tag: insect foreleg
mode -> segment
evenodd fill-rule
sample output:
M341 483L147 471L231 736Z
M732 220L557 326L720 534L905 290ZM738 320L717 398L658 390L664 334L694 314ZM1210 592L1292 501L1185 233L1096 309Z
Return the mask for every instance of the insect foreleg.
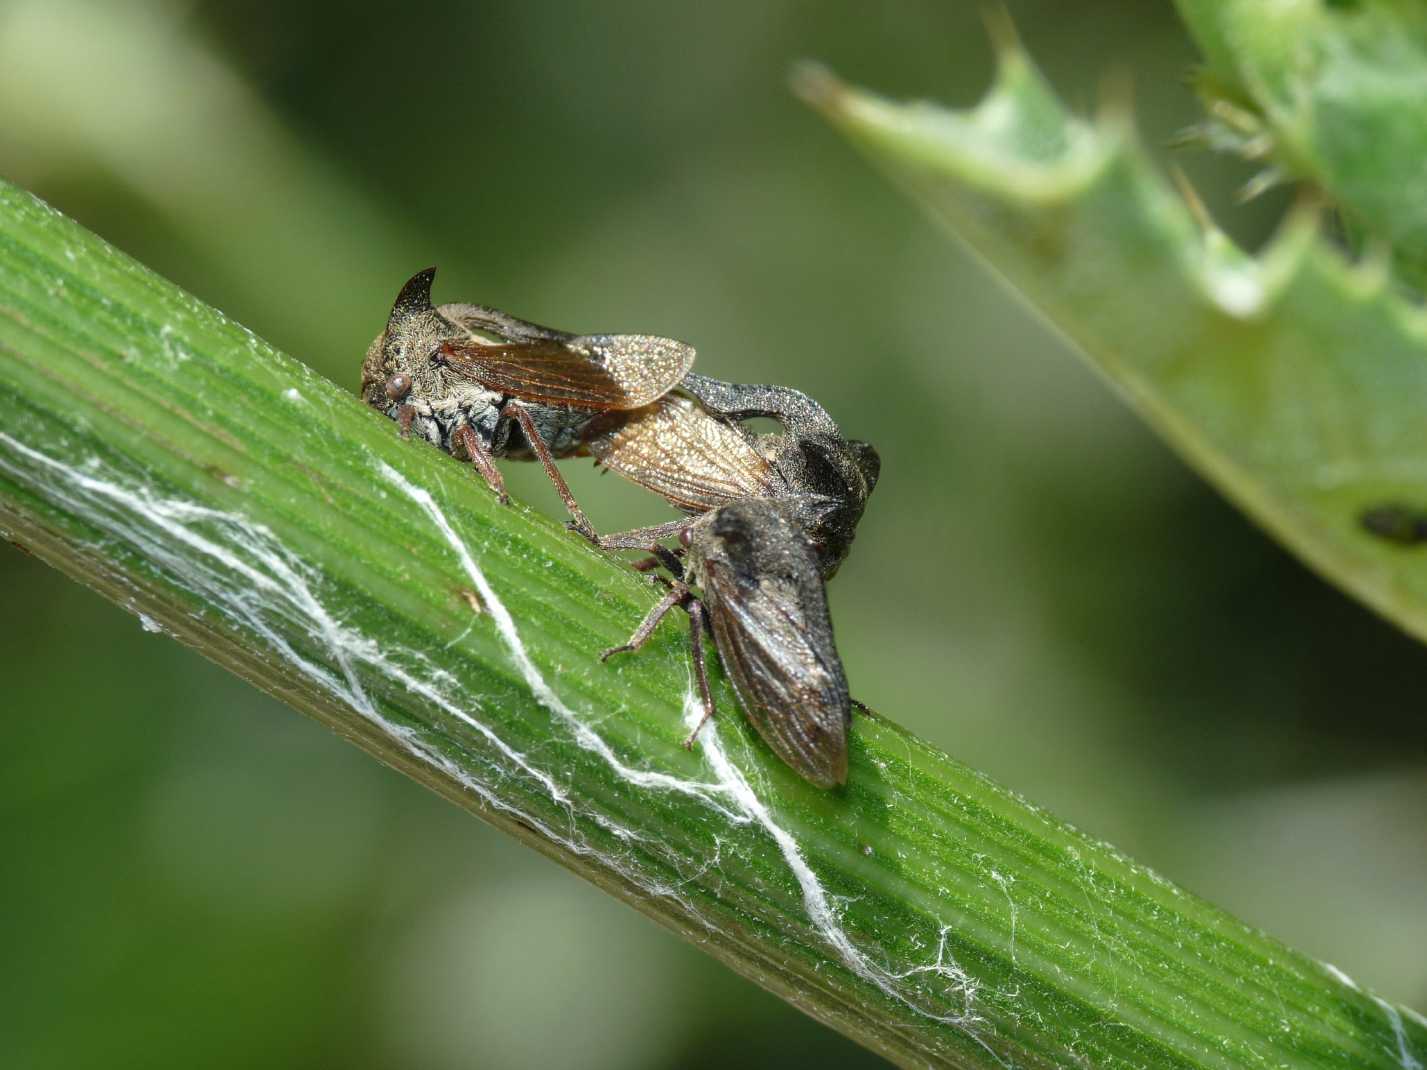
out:
M600 654L600 660L604 661L616 654L636 651L644 645L667 613L676 606L690 597L690 592L682 582L673 581L668 592L649 612L625 644L607 649Z
M404 404L397 409L397 416L400 437L409 439L416 412L415 406Z
M685 576L684 565L679 556L679 552L657 544L652 550L654 557L677 578Z
M509 504L509 497L504 486L503 478L495 465L493 458L478 433L468 425L463 425L455 431L452 437L460 441L473 465L496 494L500 504Z

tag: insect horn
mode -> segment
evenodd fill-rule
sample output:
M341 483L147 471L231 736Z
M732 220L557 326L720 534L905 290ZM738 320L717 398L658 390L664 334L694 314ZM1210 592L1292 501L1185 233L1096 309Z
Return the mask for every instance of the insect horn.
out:
M409 317L432 309L431 294L436 268L433 266L417 273L405 283L397 296L388 320L388 328L393 327Z

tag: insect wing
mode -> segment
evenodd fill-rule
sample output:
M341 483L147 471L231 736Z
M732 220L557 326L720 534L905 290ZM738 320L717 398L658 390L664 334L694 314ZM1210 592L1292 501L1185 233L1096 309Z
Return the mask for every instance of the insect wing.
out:
M570 333L532 323L491 307L466 303L449 303L439 307L440 316L457 328L473 335L487 335L507 341L547 341L570 342L577 336Z
M718 650L748 717L773 751L804 778L825 789L847 782L847 731L850 720L850 697L845 674L834 644L826 597L811 550L796 536L777 548L781 554L795 553L800 557L791 573L785 568L748 570L736 562L710 554L703 569L703 593Z
M673 340L649 336L591 336L571 339L535 339L512 342L448 341L441 348L442 359L453 371L484 386L519 399L591 410L631 410L650 404L674 386L694 362L694 349Z
M563 343L554 340L510 343L448 342L441 346L442 361L457 374L490 389L521 399L595 410L628 407L627 396L616 380L603 368Z
M576 340L576 344L586 349L597 362L617 381L629 398L628 408L638 408L652 403L670 391L686 376L696 359L696 350L685 343L664 337L645 335L589 335Z
M784 489L781 476L741 430L711 416L691 400L673 394L628 417L611 430L593 437L586 446L599 464L667 499L674 506L692 512L703 512L739 499L774 497Z

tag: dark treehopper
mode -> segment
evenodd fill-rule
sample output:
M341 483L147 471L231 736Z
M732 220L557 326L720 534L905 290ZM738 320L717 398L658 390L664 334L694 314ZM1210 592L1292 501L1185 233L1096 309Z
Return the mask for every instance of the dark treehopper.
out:
M412 277L399 292L384 330L370 346L363 364L361 390L364 401L398 421L403 435L415 434L459 458L469 459L503 502L508 500L494 457L540 460L572 514L576 528L591 538L595 536L554 464L554 458L571 455L606 422L618 420L617 413L647 407L680 381L695 361L695 349L681 342L648 335L577 335L532 324L487 307L457 303L432 306L431 295L434 267Z
M847 737L852 703L844 670L835 646L824 586L816 557L792 506L783 500L750 498L724 505L702 515L680 533L685 563L658 555L676 573L664 598L654 607L625 645L606 651L601 658L640 648L670 609L681 605L689 614L692 658L705 714L686 741L688 746L715 709L704 665L703 632L709 629L745 712L769 747L799 775L820 788L833 788L847 782Z
M670 609L681 605L689 614L692 658L707 721L715 710L703 660L703 632L710 631L745 712L773 751L809 782L828 789L845 783L852 700L834 640L824 585L844 560L881 467L875 450L869 444L845 439L823 408L796 390L770 386L730 384L689 373L678 390L591 436L587 447L597 462L652 490L692 515L680 521L597 538L606 547L645 549L655 555L635 567L667 567L674 576L667 592L624 645L605 652L603 657L640 648ZM782 433L757 436L742 425L743 419L771 416L783 425ZM660 539L678 535L678 551L660 545ZM685 742L691 745L703 720Z

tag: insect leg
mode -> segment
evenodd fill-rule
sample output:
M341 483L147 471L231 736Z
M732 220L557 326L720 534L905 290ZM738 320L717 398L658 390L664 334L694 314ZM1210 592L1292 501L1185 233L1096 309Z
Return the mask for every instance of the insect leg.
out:
M685 749L691 749L699 732L707 721L714 716L715 708L706 669L702 638L706 619L706 615L702 604L698 599L690 598L685 607L688 612L690 621L690 646L695 675L698 684L704 712L699 721L683 742Z
M415 407L411 405L401 405L397 411L397 416L401 438L409 438L416 411Z
M504 487L503 478L498 470L490 453L477 433L468 425L463 425L455 431L453 437L459 440L464 447L473 465L496 494L499 502L504 505L509 503L509 497Z
M604 661L616 654L636 651L648 640L664 616L677 605L689 598L689 589L677 581L670 584L670 589L666 594L650 611L625 644L607 649L600 654L600 660Z
M656 544L652 549L653 556L676 578L681 578L685 576L685 568L677 552Z
M633 562L630 567L639 573L651 573L661 567L666 569L671 573L672 579L657 574L650 577L668 587L683 581L679 578L686 575L686 570L677 553L662 546L657 545L652 548L652 556Z
M592 540L603 549L635 549L655 552L659 540L677 535L695 521L698 517L687 517L678 520L617 533L597 536Z
M598 542L598 536L574 498L566 482L557 467L544 440L529 413L518 401L511 401L504 406L503 413L512 414L515 418L567 508L572 516L574 529L591 541Z

